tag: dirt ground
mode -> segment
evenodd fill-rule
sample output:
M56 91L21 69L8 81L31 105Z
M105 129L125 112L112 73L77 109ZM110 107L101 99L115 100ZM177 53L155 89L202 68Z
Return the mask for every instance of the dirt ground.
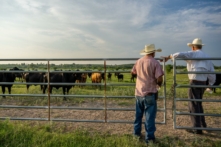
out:
M108 123L78 122L74 122L54 121L52 126L56 129L60 129L64 132L72 132L78 129L83 129L91 131L107 133L112 134L132 134L133 130L134 111L113 111L107 110L107 121L118 120L123 120L132 122L130 123ZM52 119L69 119L82 121L86 120L93 121L105 121L105 115L104 110L86 110L52 109L50 114ZM173 129L172 101L173 100L167 100L166 105L166 124L156 124L157 130L155 134L158 139L165 136L175 137L175 138L188 140L193 138L193 136L199 136L199 135L192 134L188 133L184 130L180 129ZM0 117L25 118L48 118L48 109L27 109L21 108L17 109L13 108L0 108ZM96 101L85 101L80 104L72 104L65 102L60 106L69 107L80 107L85 108L87 107L100 108L104 107L104 102L100 100ZM204 103L204 112L220 114L221 110L221 106L220 103ZM211 128L221 128L221 117L214 117L206 116L207 125ZM204 131L204 134L199 137L203 137L215 140L219 140L221 137L221 131L214 131L208 132ZM182 126L191 126L189 116L179 115L176 120L177 120L177 125ZM134 108L134 104L120 105L115 101L107 101L107 108ZM177 104L178 111L187 112L187 102L181 102ZM164 122L164 114L162 111L158 111L156 122ZM48 124L48 121L33 121L29 120L30 125L43 124L45 123ZM16 103L11 101L1 100L1 105L16 105ZM163 108L163 101L158 99L158 108ZM141 133L144 135L144 125ZM52 106L56 106L56 104L51 104ZM23 121L19 121L20 123Z

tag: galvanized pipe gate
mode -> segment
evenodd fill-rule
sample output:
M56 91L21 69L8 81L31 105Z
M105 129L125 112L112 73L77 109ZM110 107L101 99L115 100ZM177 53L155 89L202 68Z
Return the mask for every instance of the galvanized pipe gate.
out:
M0 94L0 96L13 96L20 97L18 96L31 97L47 97L48 99L48 105L46 106L27 106L5 105L0 105L0 108L15 108L20 109L18 108L33 109L48 109L48 117L46 118L31 118L15 117L11 117L8 119L13 120L29 120L46 121L79 122L86 122L109 123L133 123L133 120L126 121L120 120L108 120L107 115L107 111L135 111L135 109L127 108L108 108L107 103L107 98L134 98L134 95L116 96L107 95L106 91L107 86L135 86L135 84L133 83L127 83L129 84L122 83L120 84L108 83L106 79L106 77L104 81L104 83L51 83L49 78L48 83L32 83L12 82L14 83L6 82L0 82L0 84L28 85L26 84L33 85L48 85L46 86L55 85L95 85L104 86L104 94L102 95L65 95L65 97L92 98L96 97L97 98L103 98L104 100L104 107L96 108L92 108L86 107L88 108L76 107L51 106L51 97L64 97L64 95L52 94L50 94L49 89L47 94ZM103 61L104 66L104 70L99 72L103 73L106 76L107 73L114 73L118 72L123 73L130 73L130 71L107 71L107 61L130 61L130 60L134 61L138 59L139 58L82 58L78 59L72 58L68 59L0 59L0 61L46 61L47 63L47 71L8 71L7 72L16 73L23 72L34 73L45 72L49 75L49 73L57 73L61 72L61 71L51 71L50 68L50 62L53 61ZM61 109L84 110L103 110L104 112L104 120L90 120L68 119L61 119L51 118L51 109ZM166 73L164 76L164 83L162 84L163 94L163 95L158 98L163 100L163 106L162 108L158 108L158 111L162 111L164 116L162 122L155 122L158 124L166 124ZM80 73L88 73L89 71L79 71L74 71L75 73L79 72ZM66 71L62 71L64 73L73 73L73 71ZM0 117L1 120L7 119L9 118L7 117ZM165 72L165 62L163 62L163 69ZM99 71L91 71L89 72L97 72ZM158 58L156 58L156 60L161 60ZM0 73L2 72L6 72L6 71L0 71Z
M176 60L184 60L183 58L174 58L173 61L173 81L174 91L173 95L174 99L173 104L173 125L174 129L188 129L203 130L220 131L221 131L221 128L205 128L181 126L178 126L176 120L177 115L189 115L202 116L206 116L221 117L221 114L202 113L195 113L179 112L177 111L176 106L177 102L182 101L189 101L206 102L211 102L220 103L220 107L221 105L221 100L219 99L195 99L181 98L177 98L176 93L176 89L179 88L199 87L210 88L221 88L221 86L214 86L196 85L186 85L177 83L177 77L176 79L177 74L189 74L193 73L198 74L211 74L211 73L211 72L191 72L177 71L176 68ZM185 60L217 60L221 60L221 58L185 58ZM221 72L212 72L213 73L216 74L221 74Z

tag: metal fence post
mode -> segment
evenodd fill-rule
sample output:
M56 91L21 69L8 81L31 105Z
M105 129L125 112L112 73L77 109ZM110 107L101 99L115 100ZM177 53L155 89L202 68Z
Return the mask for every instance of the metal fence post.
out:
M172 105L173 109L172 107L173 111L173 127L175 130L176 126L176 58L173 58L173 93L174 91L173 98L173 107Z
M48 63L47 67L48 71L47 70L48 74L47 72L48 76L48 86L47 84L48 88L48 121L50 121L50 108L51 110L50 105L50 61L48 61L47 65Z
M105 113L105 123L107 123L107 106L106 93L106 60L104 60L104 103L105 111L104 109Z

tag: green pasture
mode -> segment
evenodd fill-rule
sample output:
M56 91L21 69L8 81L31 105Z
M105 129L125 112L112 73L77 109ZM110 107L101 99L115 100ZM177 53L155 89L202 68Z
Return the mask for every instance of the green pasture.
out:
M146 146L145 141L139 141L130 134L126 134L112 135L107 132L92 132L86 128L81 128L72 132L66 132L65 127L61 128L57 128L53 122L49 124L42 124L37 122L33 126L31 123L23 121L14 121L6 120L4 121L0 121L0 147L4 147L8 146L13 147L80 147L133 147L137 146L141 147ZM52 105L67 105L69 106L77 104L87 103L88 101L95 102L103 98L96 98L96 95L100 95L115 96L134 96L134 86L107 86L105 91L103 85L101 88L92 86L75 86L70 90L69 94L74 95L94 95L94 98L78 98L74 96L69 98L64 104L63 97L51 97L51 101ZM175 135L171 136L171 135L164 134L158 139L156 144L150 143L149 146L156 147L184 147L188 146L197 147L207 147L211 146L216 147L221 147L221 140L214 140L210 138L198 136L193 136L192 139L187 141L185 138L180 138ZM47 106L48 101L46 97L35 97L37 96L30 97L20 96L16 97L8 96L5 98L0 97L0 104L30 106ZM30 86L29 91L26 90L26 85L22 84L20 85L13 85L12 90L12 94L42 94L42 92L39 85L35 86L34 85ZM173 82L173 76L171 72L166 73L166 97L167 101L173 100L173 92L172 88ZM119 107L124 106L125 107L134 105L134 98L107 98L107 102L114 101ZM135 83L130 81L131 73L123 73L124 77L123 81L118 82L117 78L112 73L112 80L106 83ZM187 98L187 88L176 88L176 96L180 98ZM177 76L177 84L188 84L188 80L187 75L181 74ZM204 96L207 99L212 98L220 98L221 89L217 87L217 93L210 94L206 92ZM209 113L221 113L220 109L210 109L205 111ZM53 94L62 94L62 88L58 89L53 89ZM163 87L162 87L159 95L163 95ZM91 79L87 78L87 83L91 83ZM187 107L187 102L182 102L183 105ZM15 82L21 82L17 78ZM8 93L7 89L5 93Z
M83 86L76 85L70 89L69 94L70 95L86 95L95 96L92 98L86 98L69 97L68 100L69 101L74 103L87 101L88 100L95 99L97 95L102 96L106 95L107 96L134 96L135 86L106 86L106 91L104 85L103 87L102 85L100 90L99 86L93 86L89 85ZM7 96L7 99L0 97L0 101L3 100L18 100L21 105L28 105L32 104L37 105L47 105L47 97L37 97L33 95L33 97L17 96L19 97ZM15 82L20 82L21 84L20 85L14 84L12 88L12 94L42 94L42 91L40 89L40 85L32 85L29 87L29 91L27 91L25 83L18 79L17 78ZM170 73L166 73L166 99L172 99L173 97L173 76L171 72ZM130 73L122 73L124 76L124 80L118 82L118 78L114 76L114 73L112 73L112 77L110 82L106 77L106 83L115 84L122 84L134 83L135 85L135 82L131 81L131 77ZM188 84L189 81L186 74L179 74L176 76L177 84ZM179 98L187 98L187 88L176 88L176 97ZM57 89L53 88L52 94L63 95L62 88ZM51 100L53 102L62 102L64 98L60 97L53 97L52 95ZM221 92L220 88L217 88L217 92L212 94L213 97L219 97ZM128 102L128 99L124 98L109 98L109 100L113 100L118 101L122 104L121 100L127 100ZM159 94L161 96L165 95L163 94L164 87L161 87L161 91L160 89ZM211 97L211 94L205 92L205 93L204 97L207 98ZM89 78L88 77L86 83L91 83L91 79ZM8 94L8 90L6 88L6 94ZM135 100L133 99L129 99L133 102Z
M31 126L26 122L21 123L17 122L11 122L7 120L5 121L0 121L0 147L139 147L143 147L147 146L145 142L136 138L131 135L126 134L116 135L111 135L107 133L91 132L86 129L80 129L70 133L65 133L62 128L58 129L54 129L53 123L49 125L43 125L37 124ZM221 147L221 140L212 140L205 137L198 136L194 136L191 140L187 140L184 138L180 139L176 136L161 135L163 136L158 139L156 143L150 142L148 146L151 147L211 147Z

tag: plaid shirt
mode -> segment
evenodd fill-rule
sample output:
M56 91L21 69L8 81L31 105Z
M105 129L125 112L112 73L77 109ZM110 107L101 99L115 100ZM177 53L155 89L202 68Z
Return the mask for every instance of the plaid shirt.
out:
M157 91L157 87L156 89L157 83L157 78L163 75L164 75L164 73L160 64L160 63L151 56L144 56L137 60L131 71L132 73L137 74L136 86L135 91L135 95L138 96L144 96L148 94L149 93L156 93Z

